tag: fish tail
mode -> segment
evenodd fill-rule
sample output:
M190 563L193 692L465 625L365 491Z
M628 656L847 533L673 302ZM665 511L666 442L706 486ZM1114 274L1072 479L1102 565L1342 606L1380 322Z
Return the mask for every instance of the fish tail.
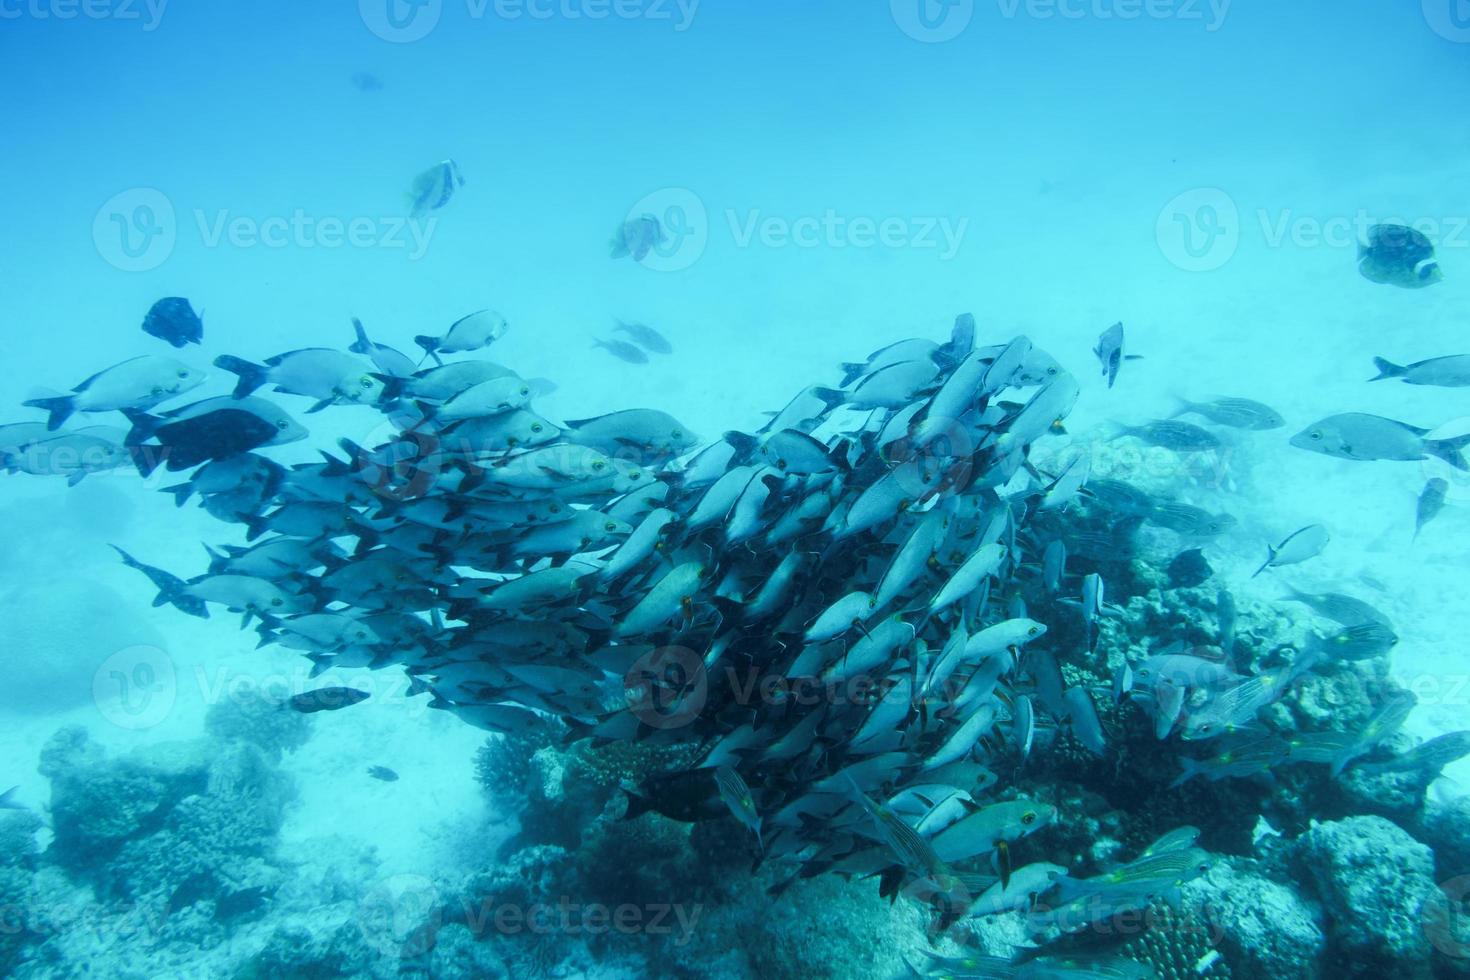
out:
M269 368L231 355L221 355L214 360L214 366L238 376L239 380L233 393L234 398L239 399L247 397L267 382L269 373Z
M51 413L47 425L48 431L54 431L60 428L75 410L75 401L74 396L58 396L60 397L43 398L30 400L23 403L25 407L38 408Z
M1405 367L1395 364L1381 357L1373 357L1373 363L1380 373L1368 381L1376 381L1391 378L1403 377L1408 372Z
M423 349L426 356L433 355L437 350L442 339L426 335L417 335L414 339L416 345Z
M176 507L183 507L193 492L192 485L188 482L164 488L160 491L174 495Z
M1182 771L1171 783L1168 788L1173 789L1178 788L1202 772L1204 765L1196 759L1186 757L1181 759Z
M160 589L152 604L155 608L168 604L185 612L178 602L179 596L185 586L182 580L160 569L144 564L116 545L112 545L113 549L117 552L126 566L144 574Z
M1276 557L1276 550L1273 548L1268 548L1268 559L1255 571L1251 577L1253 579L1263 573L1269 568Z
M19 785L11 788L0 794L0 809L22 809L21 805L15 801L14 796L19 789Z
M357 339L348 349L352 352L366 355L371 353L373 349L371 342L360 319L354 317L352 321Z
M1449 439L1431 440L1424 442L1425 451L1432 455L1442 459L1457 469L1463 471L1470 471L1470 465L1463 454L1463 450L1470 446L1470 433Z

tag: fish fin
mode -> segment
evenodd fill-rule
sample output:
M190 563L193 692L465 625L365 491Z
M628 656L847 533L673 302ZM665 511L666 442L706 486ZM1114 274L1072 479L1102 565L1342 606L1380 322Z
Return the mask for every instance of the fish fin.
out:
M213 361L215 367L237 375L239 379L232 395L237 399L247 397L267 382L270 369L263 365L256 364L231 355L221 355Z
M426 355L431 356L437 354L437 348L441 342L441 338L424 335L417 335L414 339L416 345L423 349Z
M75 396L60 396L49 398L40 398L26 401L22 404L26 407L42 409L50 413L47 425L48 431L57 431L75 411Z
M192 484L186 481L185 483L163 488L161 492L169 493L174 496L176 507L183 507L193 492Z
M759 450L759 440L753 436L734 430L723 433L722 440L734 448L736 452L736 458L742 462Z
M69 488L74 487L84 480L87 475L86 470L79 470L70 474L67 479L67 484Z
M323 399L318 401L310 408L306 410L306 414L316 414L336 404L337 400L335 396L333 398Z
M374 348L366 333L364 326L359 318L354 317L352 321L357 339L348 349L352 352L365 355L371 353Z
M1455 468L1462 471L1470 471L1470 466L1463 454L1463 450L1470 446L1470 433L1449 439L1429 440L1424 443L1425 451L1445 461Z
M1373 361L1380 374L1367 380L1376 381L1391 378L1403 377L1407 372L1406 368L1395 364L1381 357L1374 357Z
M1201 773L1205 767L1201 762L1193 758L1181 757L1182 770L1179 776L1170 783L1168 789L1175 789L1179 787Z
M0 809L22 809L23 807L15 801L14 797L20 786L13 786L0 795Z
M996 850L998 870L1002 891L1007 887L1012 873L1012 858L1008 841L999 841Z
M834 408L844 403L848 397L848 393L842 389L820 386L814 386L808 390L829 408Z

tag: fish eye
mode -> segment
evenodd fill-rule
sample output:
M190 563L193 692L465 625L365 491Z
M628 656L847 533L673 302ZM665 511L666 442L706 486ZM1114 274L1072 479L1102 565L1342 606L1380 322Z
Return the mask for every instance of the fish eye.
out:
M604 524L605 531L612 532L617 530L617 525L614 521L609 521Z
M1021 818L1021 823L1025 826L1029 826L1034 823L1035 823L1038 818L1037 812L1031 811L1026 811Z
M1315 441L1320 441L1323 437L1323 432L1320 430L1312 430L1309 434L1309 438Z
M595 471L599 471L605 468L605 464L601 461L593 461L591 468Z
M530 427L532 432L536 433L540 433L543 429L542 423L533 423Z
M177 372L177 376L182 379L183 378L188 378L191 373L188 369L182 369Z
M1031 636L1035 636L1039 634L1039 627L1034 626L1027 629L1027 635Z
M361 386L366 389L370 389L374 386L374 382L372 378L365 376L360 381Z
M270 600L270 604L274 607L278 607L282 605L284 600L279 597L274 597Z
M277 424L277 428L282 431L286 431L289 427L289 423L286 419L281 419Z
M528 386L522 386L519 390L519 394L522 396L526 396L530 394L530 390Z
M676 439L679 439L683 437L683 434L681 430L676 429L672 431L671 436Z
M151 390L151 394L156 397L161 395L165 393L165 389L160 386L154 386Z

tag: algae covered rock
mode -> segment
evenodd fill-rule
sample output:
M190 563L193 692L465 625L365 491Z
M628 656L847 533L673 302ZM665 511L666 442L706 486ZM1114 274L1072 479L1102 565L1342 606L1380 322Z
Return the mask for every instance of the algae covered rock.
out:
M1425 904L1437 893L1432 852L1399 827L1379 816L1361 816L1315 826L1297 841L1296 853L1326 911L1331 936L1332 976L1416 978L1429 976L1430 944L1422 923Z
M1322 976L1320 959L1327 943L1322 924L1322 909L1305 901L1290 887L1234 866L1230 861L1220 861L1206 877L1190 884L1188 892L1204 906L1204 917L1214 925L1219 944L1237 980L1274 980L1285 977L1309 980Z

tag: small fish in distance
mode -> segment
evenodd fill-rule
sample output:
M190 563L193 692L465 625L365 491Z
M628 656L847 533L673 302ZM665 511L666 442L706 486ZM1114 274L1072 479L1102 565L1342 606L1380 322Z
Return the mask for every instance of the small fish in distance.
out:
M414 180L408 196L411 209L411 217L417 219L432 211L438 210L446 206L460 187L464 186L465 181L457 164L453 159L446 159L419 174Z
M637 344L649 352L663 354L671 354L673 349L668 340L656 330L644 324L637 322L618 321L617 325L613 328L615 332L621 332L626 334Z
M658 218L651 214L644 214L639 217L623 222L615 232L610 245L610 256L614 259L630 257L637 262L642 262L652 250L665 242L667 237Z
M592 347L606 350L613 356L628 363L637 364L646 364L650 360L643 350L631 343L616 339L596 339Z

